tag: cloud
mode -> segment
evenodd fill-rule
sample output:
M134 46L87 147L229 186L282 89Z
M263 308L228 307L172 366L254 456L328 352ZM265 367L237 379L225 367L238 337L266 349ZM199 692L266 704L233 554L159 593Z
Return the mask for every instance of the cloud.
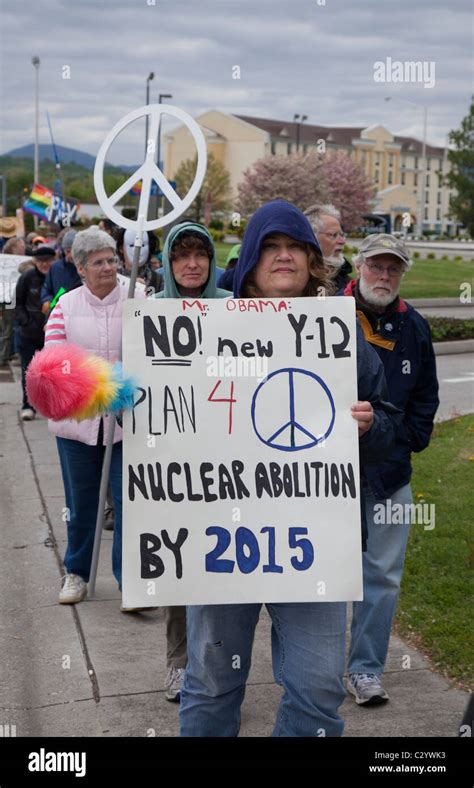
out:
M327 0L323 7L314 0L239 0L156 0L155 7L142 0L83 0L75 5L68 0L2 0L2 152L34 140L34 71L30 58L37 53L40 58L41 143L49 141L45 112L50 111L56 142L95 154L107 133L122 116L145 103L145 78L153 70L156 78L150 83L152 101L156 103L159 92L174 94L172 102L194 116L210 108L272 118L291 119L295 112L307 114L311 124L361 126L383 123L396 134L404 128L421 137L421 110L404 101L427 104L429 115L428 141L442 145L448 130L457 127L468 109L471 88L469 77L472 66L470 40L471 8L469 0L459 0L449 5L443 0L398 0L396 5L378 0ZM386 59L435 61L437 86L428 91L419 84L376 84L373 79L373 62ZM112 160L116 163L139 163L143 147L141 129L125 135L114 148ZM241 80L232 79L232 66L240 65ZM63 80L63 65L69 65L72 78ZM395 99L387 103L382 99L389 94Z

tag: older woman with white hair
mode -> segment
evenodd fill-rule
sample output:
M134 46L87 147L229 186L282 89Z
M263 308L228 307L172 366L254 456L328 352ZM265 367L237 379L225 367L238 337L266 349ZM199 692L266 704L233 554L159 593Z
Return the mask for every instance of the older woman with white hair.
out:
M70 342L111 362L116 362L121 356L122 322L122 304L128 293L117 283L117 268L119 264L115 241L108 233L92 227L76 234L72 248L72 256L83 282L82 286L64 294L52 311L46 326L45 344ZM49 423L50 429L56 436L63 479L67 511L67 547L64 561L66 573L59 597L60 604L76 604L86 596L92 557L94 536L99 500L100 481L109 419L114 416L104 415L78 422L67 420ZM115 527L113 536L112 559L113 574L121 587L122 529L122 430L116 423L110 473L110 483L115 509Z

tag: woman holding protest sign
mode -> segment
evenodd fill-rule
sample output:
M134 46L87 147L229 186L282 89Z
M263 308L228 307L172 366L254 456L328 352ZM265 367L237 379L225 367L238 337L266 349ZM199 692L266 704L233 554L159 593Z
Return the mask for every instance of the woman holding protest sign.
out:
M231 297L231 292L216 287L216 256L212 238L205 226L190 222L183 222L171 228L165 243L162 256L164 285L164 289L153 297L158 298L179 298L183 297L222 298ZM165 698L170 701L179 701L187 662L186 639L186 608L182 606L167 606L165 610L167 647L167 675L165 681Z
M343 678L345 655L346 602L312 602L308 603L266 603L272 622L272 649L274 677L284 690L273 732L273 736L341 736L344 722L337 712L345 696ZM253 639L262 604L233 604L229 605L197 605L187 607L188 662L182 693L180 713L181 736L237 736L240 725L240 709L250 668ZM247 226L234 278L234 297L249 298L321 297L331 292L319 246L308 220L295 206L278 199L258 209ZM375 462L385 455L393 440L395 408L384 400L386 392L382 363L358 330L357 343L358 400L350 409L358 424L361 464ZM239 655L239 666L235 668L235 655Z

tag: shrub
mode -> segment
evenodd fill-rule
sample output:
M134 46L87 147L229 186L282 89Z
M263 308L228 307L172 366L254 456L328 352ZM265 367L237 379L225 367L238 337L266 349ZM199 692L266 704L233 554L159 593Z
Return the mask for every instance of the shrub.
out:
M467 320L429 316L425 318L428 322L431 330L433 341L447 341L467 339L474 339L474 320Z
M217 219L213 218L209 223L209 229L213 229L219 231L223 231L224 229L224 223L221 219Z
M436 259L436 257L435 253L431 252L429 252L426 256L427 259L432 260Z
M419 259L420 257L420 253L417 251L416 250L413 254L413 258L415 259Z
M210 234L213 239L213 241L218 242L223 240L225 236L225 233L210 226L209 225L208 230Z

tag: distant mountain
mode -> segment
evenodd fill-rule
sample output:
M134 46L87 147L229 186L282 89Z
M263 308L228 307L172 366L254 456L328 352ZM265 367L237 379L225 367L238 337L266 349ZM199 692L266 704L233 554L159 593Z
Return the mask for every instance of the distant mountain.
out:
M88 170L93 171L95 164L95 157L85 152L58 145L56 148L61 164L74 163L84 167ZM30 144L10 151L2 155L6 157L34 159L34 145ZM54 163L54 154L51 144L39 144L39 160L43 161L48 159ZM125 172L131 172L138 168L129 165L115 167ZM111 167L115 166L106 162L106 166Z
M74 162L92 171L95 164L95 157L81 151L65 147L58 145L57 150L60 161L63 164ZM16 158L34 158L34 145L30 144L10 151L3 155ZM54 162L54 154L51 144L39 144L39 160L42 161L48 159Z

